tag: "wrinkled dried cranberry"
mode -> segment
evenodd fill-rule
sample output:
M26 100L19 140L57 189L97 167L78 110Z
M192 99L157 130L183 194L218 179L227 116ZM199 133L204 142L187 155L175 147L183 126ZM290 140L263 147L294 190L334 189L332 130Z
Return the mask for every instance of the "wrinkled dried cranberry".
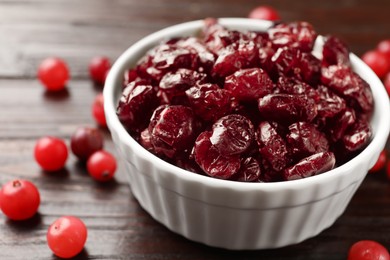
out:
M335 116L335 117L328 121L327 127L330 134L330 138L334 141L338 141L340 139L344 136L346 130L355 123L356 119L355 111L349 108L347 108L341 112Z
M315 89L308 84L298 79L289 77L282 76L278 78L277 85L277 90L281 92L281 93L294 94L305 94L312 99L317 102L320 98L319 94L316 89Z
M320 174L326 171L333 169L335 164L335 155L331 152L322 152L310 156L303 159L296 164L287 168L283 172L283 176L285 180L294 180L308 177Z
M223 155L228 155L239 154L245 152L249 148L251 144L254 139L254 128L250 120L241 115L235 114L231 114L221 118L213 124L212 129L212 135L210 138L212 145Z
M350 151L355 151L360 149L366 146L370 140L372 133L371 128L368 122L363 120L357 120L354 125L348 129L342 139L346 149Z
M273 55L274 57L275 51L271 46L265 45L267 46L261 47L260 47L258 52L259 60L259 64L260 68L264 69L270 76L272 79L277 73L277 72L275 68L274 63L272 60Z
M264 121L260 123L256 133L256 139L259 146L259 151L262 157L269 162L273 170L277 171L281 171L282 169L286 167L289 161L288 157L288 153L286 143L271 125L269 122Z
M318 117L323 118L331 118L342 111L346 108L346 104L344 99L340 97L328 88L320 84L317 88L317 92L319 95L319 100L317 104Z
M193 143L196 137L197 129L197 123L193 112L189 107L178 105L162 105L156 109L150 120L149 129L152 144L156 153L164 155L172 159L177 153L187 150Z
M291 151L295 159L300 159L316 153L329 151L329 144L325 134L316 129L315 125L305 122L298 122L290 125L289 128L290 133L286 136L286 140Z
M334 36L327 36L325 39L323 46L323 60L322 62L324 66L336 65L341 64L339 65L350 66L349 54L349 50L346 44L340 39Z
M337 65L333 65L326 68L322 68L322 75L321 79L322 83L326 85L337 93L345 97L351 104L360 108L364 111L371 111L373 107L373 98L370 87L367 82L362 79L359 75L354 72L348 67Z
M282 47L297 48L305 52L308 52L312 50L317 35L311 24L304 22L298 21L300 22L283 23L279 24L274 27L269 29L268 32L269 38L270 40L276 48Z
M228 156L224 156L220 154L218 150L212 144L210 140L212 133L207 131L201 133L196 140L193 151L195 160L198 164L204 171L209 176L221 179L230 179L240 168L240 159L239 155Z
M181 68L174 72L167 72L161 80L159 86L159 90L157 94L163 102L161 103L172 104L176 104L177 100L181 100L179 98L185 96L185 91L198 83L203 81L208 75L191 70Z
M237 71L233 74L227 77L225 81L224 88L230 91L232 95L236 100L241 101L254 101L261 97L266 95L272 93L273 87L273 83L265 71L259 68L251 68L249 69L242 69Z
M185 92L188 99L189 103L195 114L201 118L206 121L214 121L227 114L231 111L231 107L230 92L224 89L219 88L216 84L205 84L201 85L193 86Z
M142 130L146 127L154 109L158 106L159 102L156 96L156 94L152 86L148 85L140 85L136 86L130 83L124 90L118 104L117 110L117 114L120 120L127 130L137 132Z
M145 149L149 151L154 152L154 149L151 140L151 136L148 128L145 128L140 134L139 142Z
M308 96L303 94L302 95L280 94L269 94L259 99L258 106L259 111L261 116L266 119L271 120L282 122L290 122L303 121L310 122L316 117L317 113L317 108L315 103L313 99L308 98Z
M234 180L244 182L253 182L258 181L261 174L261 168L259 163L255 158L251 157L246 157L248 158L241 159L241 165L239 170L234 177Z

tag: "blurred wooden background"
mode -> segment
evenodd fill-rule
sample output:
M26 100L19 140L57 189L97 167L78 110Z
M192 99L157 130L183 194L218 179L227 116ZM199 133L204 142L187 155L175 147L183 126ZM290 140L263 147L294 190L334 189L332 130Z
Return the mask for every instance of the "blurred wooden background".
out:
M116 180L105 185L99 185L89 178L83 166L71 155L64 171L54 174L43 173L33 159L33 148L37 138L47 135L54 135L68 140L78 126L95 125L91 115L91 105L95 95L101 91L90 82L87 71L88 62L95 55L106 55L114 61L125 49L141 38L155 31L174 24L207 17L246 17L251 9L259 5L268 4L276 8L284 21L305 20L313 24L319 33L337 35L348 43L352 51L359 55L368 50L374 48L378 41L390 37L390 0L337 0L321 1L299 0L293 1L281 0L265 1L243 0L144 0L0 0L0 185L14 178L24 178L33 181L41 192L42 202L38 214L31 220L19 223L11 221L0 213L0 259L56 259L46 245L46 232L49 225L58 217L64 215L76 215L84 220L89 229L89 235L85 250L75 259L346 259L349 247L358 240L367 239L375 240L390 248L390 181L386 179L384 171L368 176L343 215L334 225L316 237L296 245L276 250L248 251L230 251L208 247L188 240L171 232L151 218L139 205L132 195L121 167L117 173ZM55 94L46 93L36 78L36 70L39 63L48 56L62 57L70 67L72 78L66 91ZM102 129L105 135L106 149L115 153L108 131Z

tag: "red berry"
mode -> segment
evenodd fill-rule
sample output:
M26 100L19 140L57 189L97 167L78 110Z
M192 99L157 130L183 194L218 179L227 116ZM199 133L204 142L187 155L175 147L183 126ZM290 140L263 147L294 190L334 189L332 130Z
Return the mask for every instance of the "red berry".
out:
M362 55L362 59L377 75L380 78L382 78L389 72L390 68L390 62L385 54L381 52L375 50L371 50Z
M384 149L380 154L378 159L374 166L370 169L370 173L379 171L384 168L384 167L386 163L387 157L386 152Z
M90 156L87 162L87 168L89 173L95 180L103 182L108 181L112 179L115 173L117 165L115 157L108 152L102 150L94 153Z
M385 54L388 58L389 61L390 59L390 39L385 39L387 40L384 40L378 43L377 48L377 50Z
M110 60L107 57L101 56L97 57L95 57L90 61L89 66L89 71L91 79L95 82L99 84L104 84L107 73L109 70L111 66Z
M71 137L71 150L80 160L85 161L95 152L102 149L104 140L102 134L98 129L86 127L79 127Z
M385 247L377 242L369 240L361 240L352 245L349 251L348 258L348 260L389 260L390 258L389 253Z
M390 71L385 77L383 81L385 88L389 96L390 96Z
M97 95L93 103L92 108L92 114L95 120L100 126L105 127L107 126L106 120L104 112L104 101L103 94L101 93Z
M24 220L30 218L35 215L37 211L40 204L40 195L38 190L34 184L26 180L17 179L9 182L4 185L0 191L0 207L4 214L9 218L13 220Z
M43 137L37 141L34 151L34 155L37 162L44 170L49 171L55 171L59 170L63 168L66 162L68 156L68 152L67 147L64 141L55 137Z
M87 237L87 229L85 225L79 218L71 216L64 216L57 219L49 228L47 234L47 239L48 245L55 255L62 258L70 258L75 256L81 252L85 244Z
M273 8L269 6L259 6L255 8L249 13L248 17L254 19L260 19L273 21L280 20L280 17L277 11Z
M38 77L45 87L50 91L58 91L64 89L65 85L69 78L69 72L66 63L62 60L58 58L53 57L45 59L39 66L38 71Z

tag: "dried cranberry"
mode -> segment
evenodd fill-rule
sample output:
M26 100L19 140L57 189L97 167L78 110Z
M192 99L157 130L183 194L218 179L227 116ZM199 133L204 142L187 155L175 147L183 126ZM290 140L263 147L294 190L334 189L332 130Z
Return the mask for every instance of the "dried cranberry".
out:
M139 141L142 146L149 151L154 152L154 149L151 140L151 136L148 128L145 128L140 134L140 136Z
M185 96L185 91L196 84L198 82L200 82L206 78L206 75L192 70L181 68L174 72L167 72L161 80L159 86L159 90L157 94L161 99L162 103L171 104L178 104L175 102L178 98L180 101L180 97Z
M304 22L298 21L300 22L283 23L279 24L274 27L269 29L268 32L269 38L270 40L276 48L282 47L297 48L305 52L308 52L312 50L317 35L311 24Z
M328 151L329 147L328 141L325 135L321 132L312 124L304 122L298 122L290 125L289 128L290 133L286 136L286 140L291 151L294 157L300 159L316 153Z
M201 117L204 121L214 121L227 114L231 111L231 107L230 92L224 89L220 89L217 85L213 84L204 84L191 87L185 93L191 107L197 116Z
M365 147L368 143L370 140L372 133L371 128L368 122L363 120L357 120L354 125L348 129L342 139L345 146L347 150L351 151L355 151Z
M354 110L349 108L346 108L346 109L342 111L333 118L329 120L326 127L327 127L330 134L329 137L330 135L331 140L336 141L337 141L343 137L347 129L354 124L356 120L356 116Z
M230 179L240 168L240 159L239 155L228 156L224 156L220 154L218 150L212 144L210 140L212 133L207 131L201 133L198 137L195 142L194 149L194 156L195 160L198 164L209 176L222 179Z
M188 107L177 105L162 105L155 110L153 114L148 128L150 133L151 139L155 152L166 156L169 158L173 158L178 153L187 150L193 143L196 137L197 129L197 123L195 119L193 111Z
M249 69L242 69L237 71L233 74L227 77L225 81L224 88L230 91L232 95L236 100L241 101L252 101L271 93L273 89L273 83L265 71L259 68L251 68Z
M143 130L147 126L154 109L158 106L159 102L156 96L156 94L152 86L148 85L139 85L135 87L130 83L124 90L118 104L117 110L117 114L120 120L127 130L137 132Z
M349 53L350 52L346 44L340 39L334 36L327 36L323 45L323 62L324 66L336 65L341 64L339 65L350 66Z
M319 100L317 104L318 117L323 118L331 118L342 111L346 108L346 104L344 99L340 97L331 90L325 86L321 85L320 84L317 88L317 92L319 95Z
M261 47L260 47L258 52L259 60L259 66L267 72L272 79L273 77L273 76L277 74L277 72L275 68L274 63L272 60L273 55L274 57L275 51L271 46L265 45L267 46Z
M303 159L296 164L290 167L286 168L283 172L283 176L285 180L292 180L304 178L320 174L326 171L333 169L335 164L335 155L331 152L322 152L310 156Z
M231 114L221 118L213 124L212 129L212 135L210 138L212 145L216 147L221 154L226 156L227 155L239 154L245 152L249 148L251 144L254 139L254 128L250 120L241 115L235 114Z
M286 122L290 122L303 121L310 122L316 117L317 113L317 108L315 102L306 95L276 94L269 94L259 99L258 106L259 111L261 116L266 119L271 120Z
M271 125L269 122L264 121L260 123L258 129L256 133L256 139L259 146L259 151L262 157L269 162L273 170L279 171L286 167L289 161L288 157L288 153L286 143Z
M373 106L373 98L371 90L367 82L362 79L359 75L354 72L348 67L337 65L333 65L322 69L322 76L321 81L330 88L347 99L352 105L357 107L367 112L372 110Z
M251 157L248 157L244 159L241 159L241 165L239 170L234 177L235 180L243 182L253 182L258 181L261 174L261 168L259 163L255 158Z
M315 89L308 84L295 78L282 76L278 78L277 84L277 88L281 93L294 94L305 94L316 101L318 101L320 98L319 94L316 89Z

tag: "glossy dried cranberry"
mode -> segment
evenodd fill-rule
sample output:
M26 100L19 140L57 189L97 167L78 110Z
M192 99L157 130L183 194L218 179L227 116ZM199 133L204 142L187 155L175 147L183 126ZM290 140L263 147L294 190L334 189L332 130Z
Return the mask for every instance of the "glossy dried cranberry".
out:
M300 159L316 153L328 151L329 147L328 141L325 135L316 128L315 125L305 122L299 122L289 125L289 134L285 137L291 152L296 159Z
M318 115L319 118L331 118L333 117L342 111L346 108L346 104L344 99L340 97L331 90L325 86L321 85L320 85L318 86L317 87L317 92L319 95L319 99L317 103L317 107Z
M154 152L154 148L151 141L151 136L148 128L145 128L140 134L139 142L143 147L149 151Z
M191 147L196 137L197 129L197 123L195 119L193 111L189 107L178 105L162 105L155 110L150 120L149 129L152 144L156 153L164 155L171 159L178 153L186 150Z
M228 155L239 154L245 152L249 148L251 144L254 139L254 128L250 120L245 117L241 115L235 114L231 114L221 118L213 124L212 129L212 135L210 138L212 145L223 155Z
M335 116L335 117L328 121L327 125L325 126L327 127L330 134L329 137L330 135L331 140L336 141L337 141L343 137L347 129L355 123L356 119L355 111L353 109L347 108L341 112Z
M306 22L298 21L299 22L283 23L279 24L274 27L269 29L268 32L269 38L275 47L276 48L282 47L297 48L305 52L308 52L312 50L317 35L312 25Z
M310 156L303 159L296 164L292 166L285 169L283 173L284 180L294 180L308 177L312 176L317 175L330 170L334 168L335 162L335 155L331 152L322 152Z
M254 182L258 181L261 174L261 168L259 163L255 158L251 157L246 157L248 158L241 159L241 165L239 170L234 177L234 180L242 182Z
M341 64L339 65L350 66L349 54L350 52L346 44L340 39L334 36L327 36L325 39L323 46L323 59L322 61L324 66L336 65Z
M333 65L326 68L322 68L322 75L321 79L322 83L326 85L337 93L341 95L347 99L350 103L350 104L363 110L367 112L372 110L373 106L373 98L371 90L367 82L362 79L359 75L352 71L352 69L348 67L337 65Z
M198 82L202 82L206 77L207 75L192 70L181 68L174 72L169 72L163 76L159 84L159 90L157 94L161 99L162 103L171 104L177 104L177 100L181 100L179 98L185 96L185 91L191 87L196 85Z
M256 133L256 139L259 146L259 150L260 154L264 159L268 161L273 170L280 171L286 167L289 162L287 148L286 143L277 132L274 127L273 128L269 122L264 121L260 123Z
M272 79L273 77L273 76L277 74L277 72L275 68L274 63L272 60L273 55L274 57L275 51L271 46L267 45L266 46L260 47L258 52L259 60L259 66L267 72Z
M223 50L227 47L235 43L236 43L242 39L249 39L242 33L237 31L231 30L229 30L219 24L210 24L212 25L206 27L204 40L205 38L205 44L208 49L215 54L220 55Z
M139 85L134 87L134 84L129 84L124 90L118 104L117 110L117 114L120 120L127 130L137 132L143 130L147 126L154 109L159 105L159 102L153 87L150 85Z
M212 133L208 131L201 133L196 140L193 151L195 160L205 173L212 177L223 179L230 179L240 168L240 159L239 155L228 156L224 156L220 154L218 150L212 144L210 140Z
M282 76L278 78L277 85L277 90L281 92L281 93L294 94L305 94L317 102L320 98L319 94L316 89L315 89L308 84L298 79L289 77Z
M196 115L206 121L214 121L227 114L231 111L232 104L231 106L230 92L224 89L219 88L216 84L205 84L192 87L185 92L190 105Z
M253 42L243 42L237 47L233 46L229 46L222 50L216 61L212 70L213 75L219 77L224 77L228 76L241 69L251 67L255 65L257 61L258 57L258 50L256 46Z
M229 90L234 98L239 101L254 101L261 97L266 95L272 93L273 87L273 83L266 72L259 68L252 68L248 69L242 69L237 71L233 74L227 77L224 85L224 89Z
M317 108L315 103L313 99L308 98L308 96L303 94L302 95L280 94L269 94L259 99L258 106L259 112L262 117L268 120L272 120L280 122L290 122L303 121L310 122L316 117L317 113Z
M368 122L364 120L357 120L354 125L348 129L342 139L346 149L350 151L355 151L364 148L369 142L372 135L371 127L370 126Z

